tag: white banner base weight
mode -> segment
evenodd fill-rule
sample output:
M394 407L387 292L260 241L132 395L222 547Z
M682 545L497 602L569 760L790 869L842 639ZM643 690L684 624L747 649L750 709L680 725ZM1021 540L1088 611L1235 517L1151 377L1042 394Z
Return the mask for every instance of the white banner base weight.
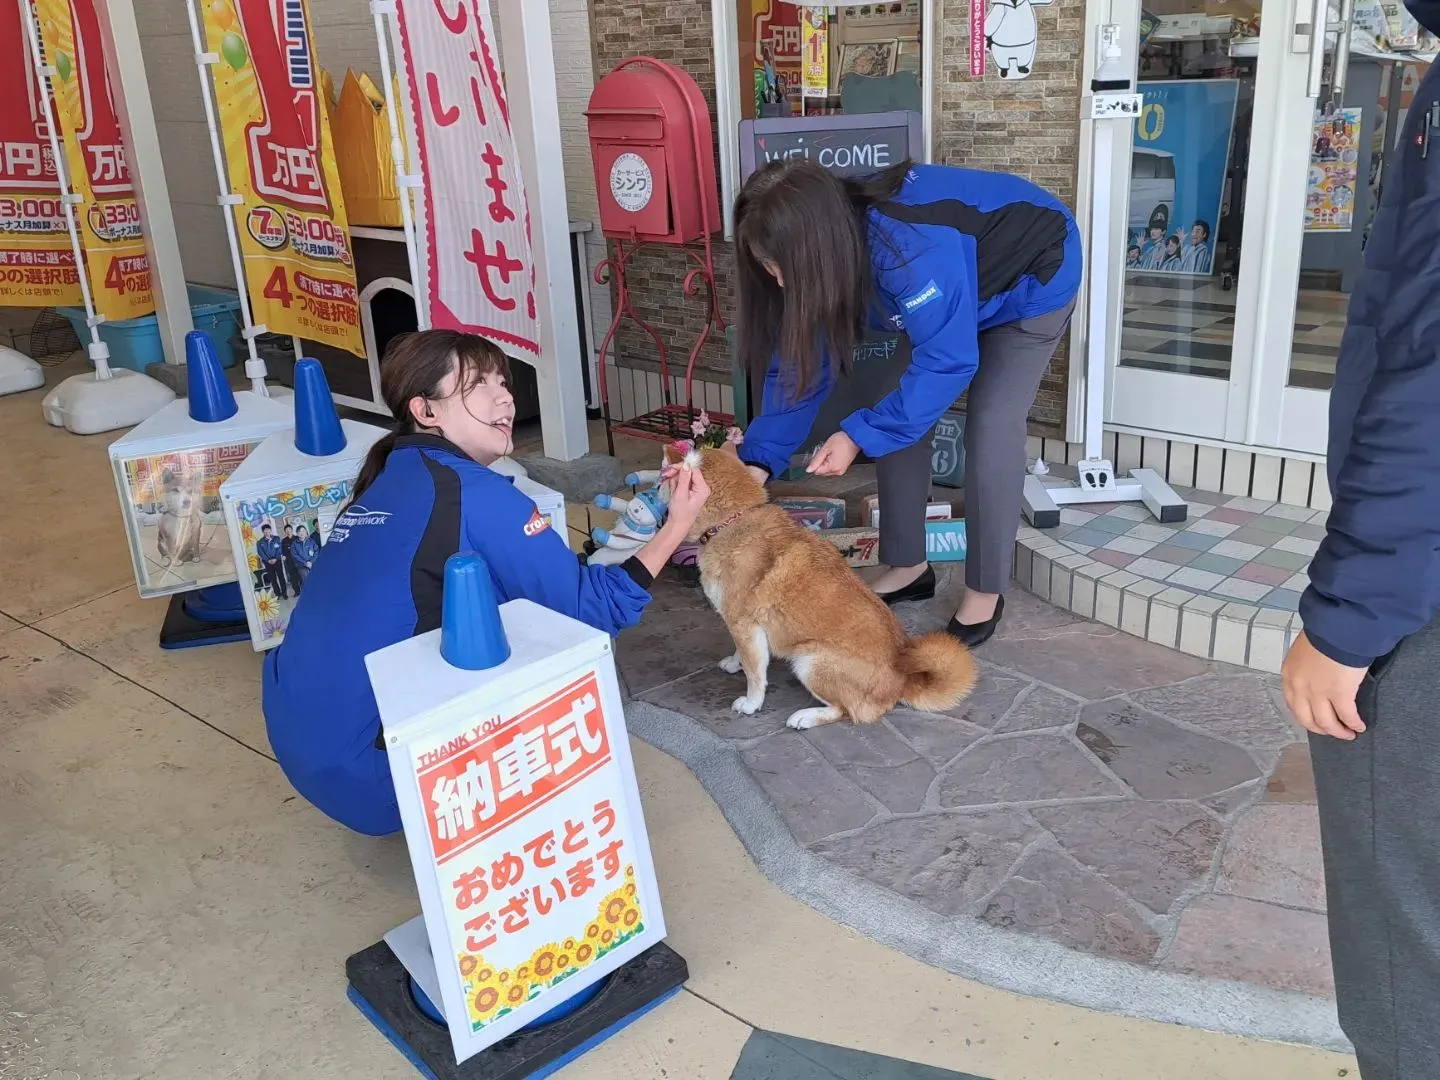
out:
M37 362L20 352L0 345L0 396L23 392L39 388L44 385L45 379L43 368Z
M110 378L101 379L92 371L70 377L48 393L42 402L43 416L48 423L78 435L89 435L133 426L146 420L175 400L174 391L146 375L123 368L111 369Z

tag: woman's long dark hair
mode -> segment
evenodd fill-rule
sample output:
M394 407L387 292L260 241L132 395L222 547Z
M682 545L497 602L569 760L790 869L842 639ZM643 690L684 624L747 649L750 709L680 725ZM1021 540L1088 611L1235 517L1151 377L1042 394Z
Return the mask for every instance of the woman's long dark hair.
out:
M758 380L763 380L773 356L778 355L784 390L792 402L817 382L827 355L847 371L856 341L873 299L871 256L867 211L894 198L912 166L908 160L865 178L841 178L806 159L785 159L768 164L751 176L737 198L735 209L738 286L738 362ZM785 285L779 285L763 264L768 260L778 266Z
M457 363L461 374L460 389L468 392L482 377L498 373L509 382L508 358L498 346L483 337L458 331L437 329L405 334L390 340L381 363L381 394L394 419L394 429L371 447L355 482L351 499L352 505L371 486L382 470L400 435L413 434L423 430L411 413L410 402L417 397L434 400L443 396L445 382Z

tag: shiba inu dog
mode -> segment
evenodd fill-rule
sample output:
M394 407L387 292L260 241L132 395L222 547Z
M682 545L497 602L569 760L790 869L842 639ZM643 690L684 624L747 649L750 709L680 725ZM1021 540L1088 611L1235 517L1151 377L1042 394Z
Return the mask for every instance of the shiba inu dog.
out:
M691 535L698 543L701 587L730 630L737 651L719 662L724 671L746 675L746 691L731 706L739 713L751 715L763 705L770 658L783 658L820 705L796 711L786 721L791 728L805 729L846 719L859 724L876 720L900 703L927 712L952 708L970 693L977 680L977 668L966 647L944 632L910 639L893 613L846 563L832 543L794 522L782 508L769 504L766 492L729 447L689 452L667 449L667 461L698 467L712 490Z
M172 565L198 561L202 550L204 476L199 470L181 466L165 468L161 478L165 508L160 522L157 543L158 553Z

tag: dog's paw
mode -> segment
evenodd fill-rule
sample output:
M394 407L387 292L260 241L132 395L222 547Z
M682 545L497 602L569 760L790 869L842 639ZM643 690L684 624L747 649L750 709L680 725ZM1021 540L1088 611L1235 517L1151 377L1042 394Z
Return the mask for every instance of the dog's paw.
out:
M786 723L789 728L797 730L807 730L833 722L840 714L834 709L827 707L818 707L798 710L788 717Z
M759 699L753 699L746 696L741 696L732 703L732 710L737 713L748 716L757 712L763 704L763 698Z
M738 652L719 660L718 666L721 670L729 674L738 674L742 669L740 658Z

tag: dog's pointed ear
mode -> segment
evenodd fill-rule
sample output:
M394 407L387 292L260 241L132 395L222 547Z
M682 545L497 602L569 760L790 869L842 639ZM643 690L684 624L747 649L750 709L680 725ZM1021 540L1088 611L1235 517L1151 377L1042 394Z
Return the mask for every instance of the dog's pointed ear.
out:
M722 451L738 459L738 445L731 441L727 441L721 447Z

